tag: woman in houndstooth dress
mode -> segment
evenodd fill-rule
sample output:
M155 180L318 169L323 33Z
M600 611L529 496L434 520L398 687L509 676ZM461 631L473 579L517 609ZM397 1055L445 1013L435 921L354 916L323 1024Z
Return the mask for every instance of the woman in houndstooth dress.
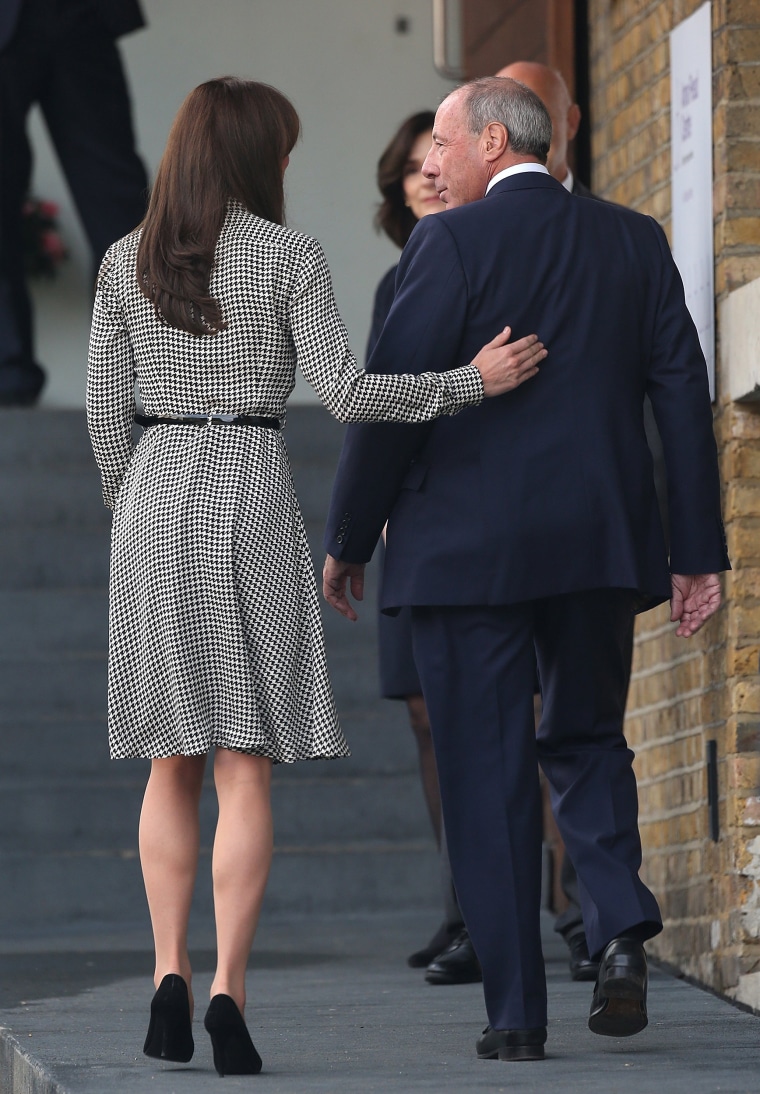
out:
M111 246L100 269L90 343L87 402L90 435L102 475L105 504L114 510L110 593L109 728L111 756L152 758L140 824L140 852L156 947L156 987L145 1053L185 1061L192 1055L190 969L185 937L198 856L198 805L206 758L212 747L219 808L213 864L218 961L206 1020L219 1073L254 1072L262 1066L244 1025L245 969L271 860L272 838L269 790L272 763L347 755L327 675L313 566L280 428L298 365L325 405L339 420L427 420L512 388L535 371L536 343L533 338L508 346L501 335L470 364L442 375L370 376L356 366L334 303L329 272L317 241L282 226L282 175L300 127L290 102L267 86L227 78L206 83L191 93L176 118L142 227ZM131 439L136 378L149 424L134 451Z

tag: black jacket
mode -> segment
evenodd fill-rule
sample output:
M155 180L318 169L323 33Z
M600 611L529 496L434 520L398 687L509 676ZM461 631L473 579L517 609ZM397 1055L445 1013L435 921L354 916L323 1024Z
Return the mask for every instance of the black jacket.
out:
M93 10L114 39L118 38L144 26L145 22L138 0L90 0ZM0 7L0 50L5 49L12 39L24 0L4 0Z

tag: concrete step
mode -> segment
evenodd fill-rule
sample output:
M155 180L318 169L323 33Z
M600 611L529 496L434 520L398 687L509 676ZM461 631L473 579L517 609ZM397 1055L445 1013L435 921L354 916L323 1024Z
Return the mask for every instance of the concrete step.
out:
M50 715L38 716L0 721L0 735L2 739L2 778L14 780L18 785L33 778L46 779L53 777L63 781L73 778L83 779L108 777L114 764L109 760L105 711L100 718L80 718L60 719ZM0 817L7 806L0 796Z
M2 408L0 412L0 466L19 468L43 466L94 468L94 458L87 428L85 410L17 409ZM293 406L288 408L284 436L291 463L295 468L314 463L335 463L340 450L345 428L319 406Z
M329 762L342 777L351 777L365 773L383 775L413 773L417 779L418 763L416 747L404 704L380 700L374 707L365 704L355 709L339 704L339 714L343 731L351 750L352 756ZM314 765L300 763L289 765L279 765L276 769L276 778L297 780L308 777Z
M53 527L32 517L25 523L10 523L4 527L0 547L0 589L69 588L108 587L110 543L110 521L107 510L103 507L104 518L94 518L90 524L73 519L53 522ZM321 573L324 556L322 545L324 512L320 520L308 522L307 529L318 585L321 589ZM366 603L374 608L375 598L368 586Z
M16 718L0 718L0 733L2 737L2 777L17 780L55 776L60 780L92 778L122 780L128 777L124 772L149 761L111 761L109 757L104 703L102 714L97 717L61 717L47 712L42 715L21 711ZM330 777L349 778L361 775L415 774L417 767L416 749L403 704L387 702L353 709L341 708L341 723L353 755L326 764ZM298 763L276 766L274 779L297 781L314 777L324 765L320 763ZM30 753L34 755L34 765L30 766Z
M438 861L432 841L422 840L404 843L379 841L349 842L320 846L281 846L276 850L263 910L264 917L286 913L352 913L365 911L404 910L433 907L438 903ZM136 849L119 852L47 853L38 854L0 853L0 932L6 935L24 934L54 924L59 928L129 922L148 916ZM210 851L203 849L193 907L193 919L210 920L213 912L210 878Z
M111 513L103 504L99 475L93 462L92 468L15 468L12 475L7 475L0 485L0 524L5 528L15 526L28 526L46 528L62 526L93 526L110 529Z
M0 662L0 723L4 724L54 716L65 719L78 716L96 718L104 715L106 707L107 667L105 654L98 656L80 656L73 655L56 659Z
M106 711L107 665L106 656L81 655L74 652L58 658L0 661L0 723L54 714L60 717L82 716L96 717ZM329 668L339 710L359 708L377 701L377 674L374 662L351 651L331 650L329 657Z
M45 528L23 526L4 528L0 544L0 589L103 588L108 585L110 541L110 529L105 526L82 528L62 526L51 536Z
M75 588L29 589L0 589L0 660L43 659L53 656L70 656L72 652L103 656L107 647L108 631L108 595L105 587L90 589Z
M83 410L4 409L0 410L0 465L5 471L44 467L57 469L68 468L81 468L89 472L97 471L86 425L86 416Z
M108 625L108 591L103 585L91 587L0 587L0 659L45 658L76 653L104 654L107 647ZM369 567L365 600L359 607L360 616L358 623L350 623L322 601L322 619L328 652L354 651L358 657L366 657L375 665L377 644L375 578L374 572Z
M85 525L78 523L60 523L52 529L46 525L12 524L4 528L0 544L0 589L103 588L108 586L110 546L110 521ZM321 574L325 555L322 545L324 526L324 513L320 522L313 521L306 525L317 585L321 594ZM374 567L367 570L364 611L376 611Z
M113 853L136 847L137 827L145 780L143 776L129 779L29 780L20 783L3 778L0 782L0 848L22 852ZM414 774L366 777L335 776L275 781L272 796L276 843L308 848L317 845L368 841L401 842L423 838L427 824L418 778ZM209 786L201 799L201 826L206 842L211 843L217 815L216 795Z
M264 906L264 915L294 911L307 914L322 909L329 913L437 908L440 904L440 864L432 839L423 839L403 843L393 841L361 844L345 841L334 846L308 850L284 847L276 852Z
M37 461L7 461L0 454L0 465L6 472L0 482L0 520L3 526L20 524L45 525L93 523L106 526L110 525L110 511L103 505L100 476L91 453L89 460L68 461L57 452L44 449L37 454ZM305 519L309 521L324 521L328 506L337 459L336 451L323 460L306 459L296 462L291 461L297 493Z

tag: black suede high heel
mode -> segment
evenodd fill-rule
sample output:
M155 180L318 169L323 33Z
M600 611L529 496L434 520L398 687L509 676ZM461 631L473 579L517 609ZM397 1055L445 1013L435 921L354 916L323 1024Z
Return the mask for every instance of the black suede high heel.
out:
M151 1014L149 1027L143 1051L147 1056L174 1062L187 1062L192 1058L194 1050L188 991L185 981L177 974L168 974L162 980L151 1002Z
M212 1044L214 1064L219 1076L239 1074L258 1074L262 1067L262 1060L254 1046L242 1015L235 1001L226 994L218 994L212 998L204 1020L204 1025L210 1036Z

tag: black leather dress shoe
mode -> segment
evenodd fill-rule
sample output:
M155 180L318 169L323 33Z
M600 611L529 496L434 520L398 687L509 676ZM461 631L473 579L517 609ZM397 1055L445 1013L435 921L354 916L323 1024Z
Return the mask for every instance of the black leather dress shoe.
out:
M647 960L642 943L624 936L612 940L604 950L600 962L600 968L594 992L588 1024L591 1031L600 1035L615 1037L624 1037L636 1034L645 1028L648 1022L646 1003L648 980Z
M589 953L585 933L581 931L564 938L570 951L569 966L572 980L579 982L596 980L599 970L599 962L591 959Z
M412 953L407 959L407 964L413 968L426 968L461 932L462 928L461 924L452 929L445 921L438 929L426 947Z
M470 983L478 983L482 981L481 967L467 930L463 929L459 935L428 965L425 975L425 980L432 985L454 985Z
M476 1042L476 1052L479 1059L498 1059L504 1061L518 1061L541 1060L545 1058L544 1050L547 1034L546 1027L522 1030L496 1030L488 1025Z

